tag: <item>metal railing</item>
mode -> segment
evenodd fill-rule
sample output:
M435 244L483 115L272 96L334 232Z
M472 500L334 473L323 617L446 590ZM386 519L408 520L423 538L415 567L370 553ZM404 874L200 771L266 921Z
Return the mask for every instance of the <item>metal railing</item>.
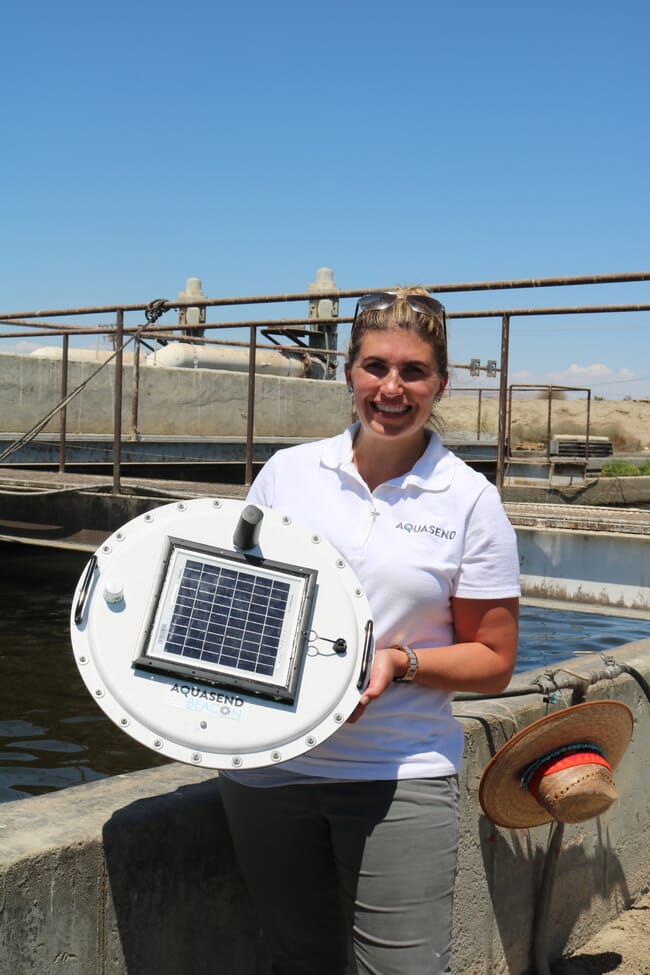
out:
M131 407L131 435L137 437L141 345L148 339L161 343L179 339L179 325L161 326L157 320L169 310L188 308L224 308L313 301L315 297L334 300L355 299L368 292L379 292L391 287L358 289L274 294L183 300L158 299L148 303L107 305L0 313L0 325L13 326L19 330L0 332L0 339L59 336L62 340L61 377L61 400L45 419L16 443L22 445L31 433L35 437L56 412L60 412L59 469L64 471L66 463L66 407L78 390L68 392L69 338L92 335L109 337L114 342L115 380L115 403L113 423L113 492L120 493L124 348L131 341L135 343L134 374ZM312 318L248 319L224 322L202 322L200 326L182 325L182 341L240 347L249 349L245 473L246 484L252 481L255 410L255 358L258 349L274 349L293 354L309 353L322 359L341 359L345 353L320 341L324 332L352 322L352 317ZM496 478L497 487L502 491L509 444L512 388L508 383L509 348L512 319L535 316L650 312L650 303L569 306L529 307L457 311L447 311L448 320L501 319L500 355L496 371L499 379ZM438 297L447 294L634 283L650 281L650 271L632 273L521 279L459 283L435 283L424 286ZM115 313L115 324L96 326L56 323L48 319L95 316ZM248 342L210 336L214 333L234 329L248 329ZM125 314L142 313L148 318L146 324L125 325ZM260 343L257 336L260 329L269 343ZM588 419L586 450L589 442L589 423ZM8 451L0 455L1 464ZM468 368L462 362L455 367ZM481 401L479 396L479 431Z

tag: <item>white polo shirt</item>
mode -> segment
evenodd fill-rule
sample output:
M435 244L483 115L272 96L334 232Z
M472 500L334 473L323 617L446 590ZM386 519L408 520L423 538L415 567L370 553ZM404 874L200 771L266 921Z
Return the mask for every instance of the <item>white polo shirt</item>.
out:
M494 486L445 448L433 433L424 454L408 474L384 483L371 492L353 464L352 447L356 424L337 437L278 451L257 476L247 501L275 508L327 539L349 563L360 580L372 610L376 648L404 642L412 647L449 647L454 641L450 597L487 599L519 596L519 568L515 535ZM237 779L250 785L273 785L292 780L293 775L345 780L429 777L452 774L460 769L463 744L462 728L450 712L453 695L411 683L392 684L378 700L372 701L358 723L344 725L332 737L303 756L272 768L235 773Z

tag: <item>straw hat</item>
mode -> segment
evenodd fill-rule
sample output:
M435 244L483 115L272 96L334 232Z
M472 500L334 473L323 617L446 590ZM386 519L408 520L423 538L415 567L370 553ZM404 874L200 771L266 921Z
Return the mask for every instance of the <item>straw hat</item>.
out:
M511 828L527 828L556 820L566 823L576 823L600 815L617 799L612 772L622 758L631 738L634 720L631 709L618 701L602 700L577 705L552 714L533 723L510 739L495 755L485 769L479 788L479 799L485 815L498 825Z

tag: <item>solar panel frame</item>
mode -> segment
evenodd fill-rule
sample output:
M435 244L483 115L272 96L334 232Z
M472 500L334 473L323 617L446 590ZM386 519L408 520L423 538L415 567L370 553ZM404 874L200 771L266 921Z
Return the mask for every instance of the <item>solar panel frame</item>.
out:
M308 644L318 571L314 568L294 565L167 535L151 596L145 624L132 665L137 670L147 670L270 698L288 704L294 702L302 663Z

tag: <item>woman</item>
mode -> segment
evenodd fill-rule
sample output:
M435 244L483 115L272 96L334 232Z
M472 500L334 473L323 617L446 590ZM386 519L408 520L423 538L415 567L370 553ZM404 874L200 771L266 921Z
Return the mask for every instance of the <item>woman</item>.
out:
M450 713L453 691L500 692L509 682L516 655L519 585L515 537L494 487L444 448L427 423L449 380L444 308L423 289L417 288L363 297L357 305L345 373L360 420L338 437L278 452L260 473L249 495L250 502L278 508L330 540L360 578L373 613L376 650L368 686L350 721L324 744L281 766L222 776L224 802L242 868L278 975L338 975L355 970L362 975L442 975L449 972L452 908L457 842L458 775L463 747L462 728Z

